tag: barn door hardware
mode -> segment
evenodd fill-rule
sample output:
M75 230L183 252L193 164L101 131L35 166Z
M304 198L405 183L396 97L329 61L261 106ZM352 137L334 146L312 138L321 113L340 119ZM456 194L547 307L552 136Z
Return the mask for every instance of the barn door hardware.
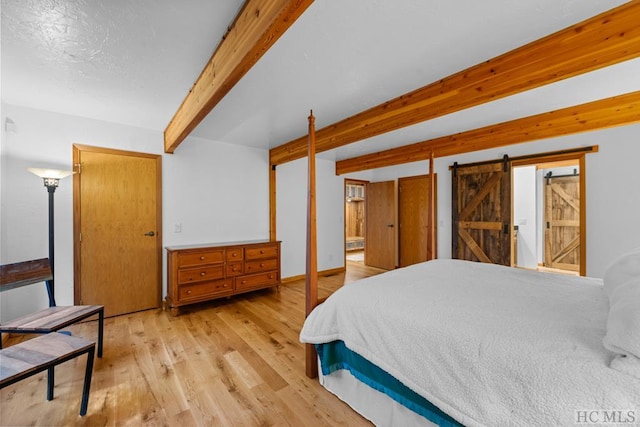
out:
M553 178L557 178L572 177L579 176L579 174L578 170L574 168L573 173L569 174L559 175L553 175L552 177L552 173L550 170L545 176L547 186L548 185L550 184L550 180L553 176Z
M508 173L510 164L509 161L509 157L506 153L503 157L503 171Z
M550 185L550 180L552 176L552 172L550 170L545 176L546 181L546 185Z

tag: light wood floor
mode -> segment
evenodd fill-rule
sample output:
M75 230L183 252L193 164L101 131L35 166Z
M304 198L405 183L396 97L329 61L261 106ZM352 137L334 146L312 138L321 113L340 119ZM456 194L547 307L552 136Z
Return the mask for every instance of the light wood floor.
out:
M167 311L153 310L105 319L104 357L96 360L87 415L83 418L78 415L86 355L56 367L55 399L46 402L46 372L0 390L0 426L103 426L117 425L182 426L331 426L335 425L360 426L371 424L304 374L304 346L297 341L304 318L304 281L282 285L280 292L266 290L190 307L180 317L171 317ZM319 279L319 296L326 296L345 283L382 272L348 261L348 273ZM96 322L92 321L69 327L74 335L92 339L96 337ZM23 337L12 337L7 345L18 342Z

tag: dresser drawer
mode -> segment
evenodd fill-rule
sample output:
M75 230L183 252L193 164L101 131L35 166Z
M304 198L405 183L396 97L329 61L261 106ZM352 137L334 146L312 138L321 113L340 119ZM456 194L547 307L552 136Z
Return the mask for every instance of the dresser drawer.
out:
M178 301L183 302L192 300L207 299L210 297L218 297L234 293L234 288L232 279L224 279L226 280L221 280L197 283L179 286L178 291Z
M276 259L263 259L265 260L247 261L245 264L245 273L255 273L259 272L277 270L278 260Z
M210 250L198 252L178 253L178 268L191 267L210 264L223 263L225 259L225 253L223 249L218 250Z
M195 282L205 281L215 279L224 278L224 265L219 265L217 266L213 266L200 268L186 269L178 271L178 284L182 284L186 283Z
M226 251L226 260L227 262L231 262L240 261L244 259L244 248L227 248Z
M278 276L277 272L268 272L270 273L265 273L242 276L236 278L236 290L240 291L262 287L273 286L278 285Z
M276 258L278 255L278 245L265 245L263 246L247 248L245 250L245 259L248 260L266 258Z
M241 262L235 262L231 263L227 263L225 268L226 272L226 277L230 277L240 275L244 273L243 263Z

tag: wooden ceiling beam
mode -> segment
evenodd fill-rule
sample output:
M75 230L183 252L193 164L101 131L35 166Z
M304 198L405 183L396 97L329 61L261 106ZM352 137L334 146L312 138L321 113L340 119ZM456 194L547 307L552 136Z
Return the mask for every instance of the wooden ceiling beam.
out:
M640 91L566 108L484 127L452 135L445 136L379 152L352 158L336 162L336 175L419 161L428 160L432 152L435 157L442 157L505 146L514 144L590 131L640 122Z
M189 134L223 98L231 89L257 62L262 56L288 29L302 14L314 0L247 0L237 16L165 130L164 135L165 152L173 153L178 146Z
M318 130L316 134L317 152L325 151L474 106L628 60L640 56L640 1L633 0L618 7L560 31L391 100ZM270 150L270 163L276 165L306 156L306 135Z

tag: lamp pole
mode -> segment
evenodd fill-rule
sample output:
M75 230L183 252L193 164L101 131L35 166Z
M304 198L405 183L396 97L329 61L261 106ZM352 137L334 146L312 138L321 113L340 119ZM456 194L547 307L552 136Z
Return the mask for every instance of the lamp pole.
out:
M55 266L54 255L54 193L59 184L60 179L70 175L74 172L70 171L50 169L28 168L29 171L43 178L44 185L47 189L48 195L48 214L49 254L49 262L51 271L52 279L46 282L49 301L49 306L52 307L56 305L55 300L55 281L54 266Z
M51 271L51 275L55 280L55 275L54 270L55 266L54 257L54 193L60 179L44 178L45 183L48 193L48 216L49 252L49 260ZM50 308L56 305L55 300L55 285L54 280L51 280L47 287ZM55 180L55 183L47 182Z

